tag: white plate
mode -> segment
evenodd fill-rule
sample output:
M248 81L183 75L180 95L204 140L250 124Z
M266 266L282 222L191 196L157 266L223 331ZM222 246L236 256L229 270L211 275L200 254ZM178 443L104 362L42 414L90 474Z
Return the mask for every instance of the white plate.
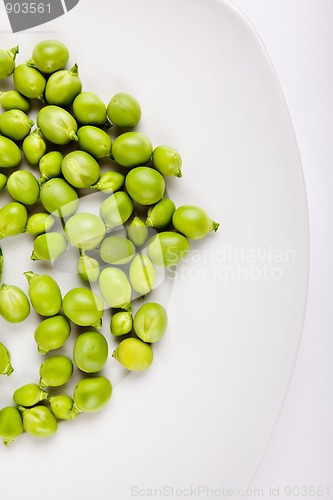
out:
M85 90L96 91L106 102L115 93L122 90L135 94L142 106L143 116L139 129L150 135L154 145L165 143L175 146L183 156L183 178L168 180L168 194L178 205L188 203L201 205L221 225L218 232L193 245L191 254L177 270L177 279L165 285L164 299L169 312L169 327L164 339L155 348L155 359L150 371L125 377L121 382L117 371L112 402L100 414L80 416L76 421L60 424L58 433L51 440L37 441L25 435L8 449L2 449L2 491L14 495L24 492L29 498L72 498L91 499L98 489L101 498L127 500L134 497L189 496L238 498L253 475L273 429L290 380L300 340L306 300L308 275L308 229L306 199L301 166L292 126L279 84L261 42L245 18L227 2L210 0L121 0L89 2L82 0L70 13L42 27L15 35L1 34L1 46L21 45L20 61L28 60L32 46L43 38L59 38L69 46L72 63L78 63ZM31 327L13 333L2 323L1 341L7 339L14 352L20 336L27 352L35 353ZM38 368L39 357L33 353L34 366L20 351L16 354L19 364L15 383L33 376ZM31 263L20 261L18 245L7 243L12 249L10 270L6 268L6 279L13 279ZM2 405L11 394L1 379ZM116 369L112 362L109 369L111 378ZM22 277L15 281L25 285Z

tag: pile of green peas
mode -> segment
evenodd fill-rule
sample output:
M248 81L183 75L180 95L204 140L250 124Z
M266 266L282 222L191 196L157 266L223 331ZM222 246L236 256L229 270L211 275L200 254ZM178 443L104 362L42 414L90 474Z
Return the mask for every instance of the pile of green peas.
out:
M182 177L182 160L178 151L169 145L153 146L148 136L136 128L141 118L141 107L136 98L125 92L117 92L106 105L97 94L84 90L77 63L68 69L69 50L60 40L43 40L33 47L30 60L16 64L19 47L7 50L0 49L0 80L12 78L13 88L0 93L0 104L3 110L0 116L0 191L7 192L13 200L0 206L0 239L13 237L25 232L32 237L31 261L54 261L64 255L69 247L77 250L76 271L83 285L71 289L64 295L53 276L28 270L24 273L27 280L27 292L14 284L2 283L3 255L0 247L0 316L9 323L22 323L33 309L41 318L33 334L39 354L46 357L40 366L38 379L17 388L13 395L13 404L0 409L0 436L7 447L24 432L37 437L51 436L56 432L60 421L73 419L81 413L100 411L112 396L112 384L101 372L110 358L121 364L126 370L144 371L153 363L153 345L164 336L168 322L166 309L148 296L155 286L157 267L169 268L180 263L190 250L190 241L204 238L219 227L202 208L195 205L176 206L166 195L166 177ZM104 194L98 214L80 211L80 199L86 195L86 189ZM105 309L111 310L110 333L118 344L110 356L107 338L101 331ZM10 351L0 342L0 374L9 376L13 372ZM83 329L76 337L71 358L60 351L71 335L74 325ZM75 371L82 376L70 396L65 386ZM34 121L28 113L35 109L38 113ZM92 289L92 283L97 285L98 293ZM139 303L134 314L133 303Z

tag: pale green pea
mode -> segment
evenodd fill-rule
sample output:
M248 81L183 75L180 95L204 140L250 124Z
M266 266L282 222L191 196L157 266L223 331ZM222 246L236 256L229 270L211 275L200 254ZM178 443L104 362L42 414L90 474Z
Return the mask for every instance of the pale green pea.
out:
M110 325L110 330L113 336L119 336L127 334L131 332L133 325L133 320L131 311L120 311L112 314Z
M112 228L124 224L128 220L131 215L133 211L134 206L132 200L128 194L123 191L118 191L104 200L100 207L100 214L106 226L107 230Z
M40 212L42 213L37 213L33 214L29 217L26 225L25 232L26 232L34 236L37 236L51 230L55 223L55 218L51 214Z
M93 377L86 377L80 380L75 387L73 395L74 402L74 406L72 414L76 414L82 412L95 412L101 410L109 401L112 395L112 384L105 376L95 376Z
M47 105L40 109L37 115L37 125L41 130L44 137L51 142L58 145L64 145L69 143L74 140L77 141L77 137L76 133L78 127L76 121L70 113L61 107L53 105Z
M146 164L149 161L152 154L152 145L150 140L144 133L131 131L132 132L127 132L120 135L114 140L112 148L112 155L115 161L120 165L128 168L132 168L137 166Z
M38 405L31 408L19 407L23 418L23 427L26 432L36 437L49 437L57 431L58 425L57 421L52 413L49 408L43 405Z
M95 282L99 279L100 269L99 262L95 259L87 255L82 251L77 263L76 268L77 272L81 278L83 280L90 283Z
M40 376L39 384L40 388L51 387L58 387L68 382L71 377L73 373L73 362L66 356L60 355L58 356L53 356L48 358L41 364L39 372Z
M73 100L73 112L75 117L80 124L84 125L88 125L103 126L106 122L107 118L106 111L106 106L99 96L92 92L82 92Z
M137 100L131 95L127 93L123 92L119 92L113 96L108 104L107 109L107 114L110 121L114 124L121 127L130 128L135 127L139 123L141 116L141 108Z
M18 146L10 139L6 137L0 136L0 168L13 168L19 166L22 160L22 155L20 150Z
M25 64L21 64L16 67L13 76L14 83L16 88L19 93L28 98L36 98L42 101L44 100L44 93L46 84L46 80L44 76L36 69Z
M32 133L25 138L22 144L22 150L28 163L33 166L38 164L40 160L46 152L46 144L40 133L40 129L37 127Z
M147 302L139 308L134 317L134 331L139 338L145 342L152 343L159 341L164 334L167 327L167 314L165 308L161 305L155 302Z
M112 236L105 238L102 242L99 250L101 259L105 262L109 264L120 265L126 264L131 261L134 257L136 250L135 246L132 241L124 237L120 236Z
M113 351L112 356L115 359L122 365L129 370L138 371L144 370L150 367L152 363L153 359L153 351L150 345L137 338L127 338L122 340L116 349Z
M174 202L168 198L164 198L156 204L148 209L147 217L146 222L146 226L153 227L158 230L163 229L169 225L172 220L172 216L176 208Z
M73 415L72 413L74 401L71 397L65 394L61 394L63 395L58 395L49 397L50 408L53 414L57 419L68 420L73 418L77 415Z
M69 243L73 246L75 246L82 250L90 250L96 248L104 238L106 230L103 220L96 215L86 212L81 212L70 217L66 222L64 229L65 235Z
M34 339L37 344L38 348L38 352L41 354L45 354L51 350L57 349L63 346L69 337L71 332L71 326L68 320L64 316L56 315L45 319L36 327L34 334Z
M4 344L0 342L0 374L9 376L14 370L11 364L11 356L9 351Z
M99 288L103 298L107 305L114 308L119 308L129 310L131 310L131 296L132 292L131 285L124 271L119 268L109 266L111 267L104 268L100 274L99 279Z
M68 246L68 242L63 234L56 231L49 231L51 232L44 233L36 237L34 241L34 247L33 251L31 255L31 260L35 261L38 260L45 260L50 261L56 259L66 252Z
M28 281L29 287L28 291L30 300L33 307L38 314L49 317L58 314L61 308L62 300L61 292L59 286L53 277L45 274L39 275L31 271L29 271L24 273Z
M16 405L25 407L29 407L33 406L46 399L48 396L47 392L40 388L37 384L33 383L29 383L24 385L17 389L15 391L13 395L13 400Z
M4 189L7 183L7 176L5 174L1 173L0 174L0 192Z
M87 152L79 150L75 150L65 155L61 165L61 170L63 175L69 184L76 188L88 188L98 180L100 176L100 167L97 161Z
M40 158L39 165L39 169L41 176L38 182L42 183L52 178L59 177L61 176L61 165L63 158L63 154L58 151L51 151Z
M127 229L127 234L129 239L137 246L142 246L146 241L149 233L148 229L143 221L137 216L135 216L129 225Z
M18 436L22 434L23 430L23 426L21 414L17 407L12 406L8 406L0 409L0 437L2 438L4 445L8 447Z
M0 103L2 107L6 112L13 109L17 109L22 111L28 113L31 107L30 100L15 90L11 90L6 92L0 92Z
M43 40L36 44L33 49L32 54L32 58L28 62L29 65L36 67L40 71L47 74L50 74L62 69L65 67L69 59L69 53L68 49L65 44L58 40L54 40Z
M79 205L78 195L75 189L67 183L64 179L58 178L52 178L43 184L40 191L40 200L43 206L47 211L55 216L65 218L75 213Z
M141 296L146 296L154 287L156 279L156 273L154 265L148 256L144 254L138 254L133 260L130 265L129 272L129 277L132 288Z
M45 97L48 104L59 105L57 106L67 107L71 104L75 98L82 90L82 83L79 75L77 63L69 70L59 70L52 74L47 81L45 92Z
M182 160L179 152L175 149L169 146L161 145L156 147L153 151L152 156L152 161L155 168L164 176L171 176L182 177L181 167L182 165Z
M26 295L20 287L13 285L2 284L0 291L0 313L3 318L7 321L13 323L18 323L23 321L29 316L30 310L30 304L28 299Z
M3 206L0 210L0 239L1 239L7 236L15 236L21 233L25 229L27 221L28 215L25 206L20 203L16 202L10 202Z
M203 239L208 233L212 231L216 232L219 226L219 223L213 221L203 209L197 206L189 205L184 205L177 208L174 213L172 218L172 222L176 230L178 231L188 238L193 239Z
M12 173L8 178L7 183L7 191L16 201L21 203L25 205L33 205L38 201L39 197L40 188L37 180L31 172L27 170L18 170Z
M93 189L97 189L98 191L102 191L107 194L111 193L111 194L119 190L123 185L125 180L125 176L118 172L114 171L107 171L102 174L99 179L94 185L90 186L92 190Z
M125 185L128 193L135 202L144 205L151 205L156 203L162 199L165 191L165 182L163 176L157 171L149 167L142 166L134 168L126 175Z
M19 51L19 46L17 46L10 49L8 50L0 49L0 79L4 79L8 77L14 72L15 68L15 60L16 56Z
M73 358L76 365L80 370L86 373L95 373L101 370L104 366L108 358L108 344L105 338L101 333L93 331L87 331L78 335L75 341L73 352Z
M66 293L63 299L63 310L65 315L74 323L80 326L91 326L99 329L102 325L102 318L104 310L104 305L100 296L91 290L85 287L76 287Z
M6 111L0 115L0 131L2 135L7 137L12 140L17 141L23 140L29 134L34 123L24 112L20 110L12 109L13 110Z
M88 125L79 128L77 134L78 138L78 142L80 149L85 151L93 156L94 158L99 159L110 156L111 153L112 143L111 137L103 130L97 127Z
M189 251L190 245L186 237L174 231L163 231L153 236L149 241L147 247L148 254L155 265L162 267L168 267L174 265L176 265L185 258Z

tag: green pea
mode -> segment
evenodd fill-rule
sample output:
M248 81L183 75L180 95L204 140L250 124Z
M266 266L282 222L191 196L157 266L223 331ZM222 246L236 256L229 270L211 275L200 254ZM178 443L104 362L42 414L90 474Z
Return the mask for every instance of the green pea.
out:
M162 199L165 189L165 182L163 176L158 172L152 168L142 166L144 167L137 167L133 169L127 174L125 182L126 189L133 200L142 205L150 205L156 203Z
M67 47L63 43L58 40L42 40L41 42L37 43L33 49L32 54L32 59L28 62L35 67L41 72L49 74L62 69L65 67L69 59L69 52Z
M16 202L10 202L3 206L0 210L0 239L1 239L7 236L15 236L21 233L25 229L27 221L28 215L25 206L20 203Z
M131 215L133 211L134 206L132 200L128 194L123 191L118 191L104 200L100 207L100 214L106 226L107 230L109 230L114 227L124 224L128 220Z
M71 245L83 250L90 250L96 248L104 238L106 230L104 223L100 217L91 213L85 212L81 212L70 217L67 221L64 228L65 234L68 241Z
M50 408L53 414L57 419L68 420L76 416L77 415L72 415L72 412L74 404L74 400L69 396L65 394L61 394L63 395L58 395L49 397Z
M108 357L108 344L105 338L101 333L93 331L88 331L78 335L74 345L73 356L76 366L82 371L88 373L95 373L101 370L104 366Z
M78 382L74 389L73 397L74 401L74 407L76 412L95 412L101 410L109 401L112 395L112 384L105 376L94 376L92 377L85 377Z
M62 233L55 231L50 232L41 234L35 238L34 243L34 247L33 251L31 255L31 260L35 261L38 260L43 260L52 261L56 259L66 252L68 245L68 243L65 237Z
M120 311L113 314L111 318L110 329L111 333L115 336L119 336L127 334L131 332L133 326L133 322L132 313L129 311Z
M155 168L164 176L171 176L182 177L181 167L182 165L182 160L179 152L175 149L169 146L161 145L156 147L153 151L152 156L152 161Z
M47 105L40 109L37 115L37 125L41 130L44 137L51 142L58 145L64 145L70 143L72 140L77 141L77 137L76 133L78 127L76 121L70 113L61 107L53 105Z
M17 90L20 93L24 96L31 99L36 98L42 101L44 100L44 93L46 84L46 80L44 76L36 69L25 64L21 64L16 67L13 76L14 83Z
M16 407L12 406L8 406L0 409L0 435L3 441L4 445L8 447L18 436L22 434L23 430L23 426L21 413Z
M13 110L6 111L0 115L0 131L2 135L7 137L12 140L17 141L23 140L30 132L33 125L34 125L34 121L28 118L28 117L23 111L12 109Z
M219 224L211 220L207 213L202 208L191 205L184 205L177 208L174 213L172 218L172 222L176 230L178 231L188 238L193 239L203 239L210 231L217 231Z
M112 155L115 161L120 165L124 167L130 168L145 164L150 160L152 153L152 145L150 140L144 133L131 131L132 132L127 132L120 135L114 140L112 148Z
M82 251L77 263L76 270L80 277L85 281L90 283L95 282L98 280L100 272L99 262L92 257L88 256Z
M51 75L47 82L45 90L45 95L46 101L50 104L66 107L73 103L73 99L82 91L82 83L79 77L78 67L76 63L70 70L61 70L57 71Z
M61 355L58 356L53 356L48 358L41 364L39 372L40 376L39 384L41 388L50 387L58 387L66 384L71 377L73 373L73 363L68 357Z
M37 180L31 172L27 170L18 170L14 172L8 177L7 186L8 193L17 201L25 205L33 205L38 201L39 197L39 185Z
M12 140L2 136L0 136L0 168L13 168L19 166L22 160L22 155L20 150L18 146Z
M65 155L61 165L62 173L68 183L77 188L88 188L98 180L100 176L100 167L97 161L88 153L84 151L76 150Z
M118 172L114 171L108 171L103 173L96 184L89 186L93 189L96 189L103 192L107 194L109 193L113 193L119 190L123 185L125 180L125 176Z
M67 183L64 179L54 178L46 182L42 187L40 193L40 200L44 208L49 212L58 217L66 218L75 213L79 205L78 195L74 188Z
M7 176L5 174L1 173L0 174L0 192L4 189L7 183Z
M13 48L8 50L0 49L0 79L4 79L10 76L14 72L15 66L15 60L16 56L19 51L19 46L17 46Z
M58 151L51 151L40 158L39 165L39 169L41 176L39 182L42 183L50 179L62 176L61 175L61 165L63 158L63 154Z
M123 127L130 128L134 127L139 123L141 116L141 108L137 100L133 96L129 94L124 92L120 92L113 96L109 103L107 107L107 113L108 117L112 123L118 126Z
M3 318L7 321L11 323L18 323L23 321L29 316L30 310L30 304L26 295L18 286L12 285L2 284L0 291L0 313Z
M129 310L131 309L131 300L132 288L124 271L118 268L109 266L103 269L99 277L99 288L103 298L107 305L111 307Z
M91 326L96 328L100 328L102 324L102 318L104 310L104 305L102 300L98 294L87 288L83 287L76 287L65 294L63 301L63 310L65 315L74 323L80 326Z
M168 198L164 198L156 204L148 209L148 212L146 221L146 225L154 228L158 230L163 229L169 225L172 220L172 216L176 208L174 202Z
M45 354L51 350L57 349L63 346L69 337L71 332L71 326L68 320L64 317L60 315L54 315L56 316L49 317L40 322L40 323L36 328L34 334L34 339L37 344L38 348L38 352L41 354Z
M85 151L94 157L94 158L99 159L110 156L111 153L112 141L109 135L103 130L95 126L86 125L79 128L77 134L78 138L78 142L80 149Z
M137 216L135 216L129 225L127 231L128 238L137 246L141 246L146 242L148 235L148 229L143 221Z
M127 338L122 340L116 349L113 351L112 356L115 359L122 365L129 370L136 371L140 371L149 368L152 363L153 359L153 351L150 345L137 338Z
M29 289L28 291L30 300L33 307L38 314L48 317L58 314L61 308L62 300L61 292L59 286L53 277L45 274L39 275L31 271L29 271L24 273L29 283Z
M148 254L155 265L162 267L168 267L173 265L177 265L180 261L184 259L188 253L190 246L188 240L181 234L171 231L164 231L155 235L149 240L147 248Z
M28 407L33 406L46 399L48 396L47 392L40 388L38 384L32 383L28 383L30 384L26 384L15 390L13 397L14 403L19 406Z
M0 374L9 376L14 370L11 364L11 358L10 353L4 344L0 342Z
M155 268L152 262L148 256L144 254L140 254L135 257L131 263L129 270L129 277L132 288L142 296L146 296L153 288L156 280L156 273Z
M163 306L155 302L147 302L139 308L134 317L134 331L139 338L145 342L152 343L159 341L164 334L167 326L167 313Z
M75 117L80 124L84 125L88 125L103 126L105 123L107 118L106 115L106 106L99 96L92 92L82 92L73 100L73 112Z
M48 407L42 405L38 405L30 408L19 407L23 418L23 425L24 431L36 437L49 437L54 434L57 430L58 424L56 419Z
M44 140L41 135L40 129L37 127L32 133L25 138L22 144L22 150L25 156L25 157L29 164L34 166L38 164L40 160L46 152L46 144Z
M105 263L117 265L121 265L125 264L129 262L133 259L136 252L136 248L132 241L124 237L118 236L111 236L104 239L100 247L100 257Z
M25 232L26 232L34 236L37 236L51 230L55 223L55 218L51 215L47 213L41 213L37 213L33 214L29 217L26 225Z
M26 113L29 112L31 105L29 99L28 99L17 91L15 90L10 90L6 92L0 92L0 103L2 107L5 111L16 109L20 110Z

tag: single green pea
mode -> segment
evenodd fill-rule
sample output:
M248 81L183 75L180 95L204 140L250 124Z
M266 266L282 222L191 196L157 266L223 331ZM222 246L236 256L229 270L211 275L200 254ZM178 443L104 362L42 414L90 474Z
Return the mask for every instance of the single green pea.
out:
M52 178L43 184L40 191L40 200L43 206L47 211L55 216L65 218L75 213L79 205L78 195L75 189L67 183L64 179L58 178Z
M118 172L114 171L107 171L102 174L97 183L91 186L90 185L91 189L97 189L98 191L102 191L107 194L113 193L121 189L123 185L125 180L125 176Z
M168 267L174 265L176 265L185 258L189 251L190 245L186 237L174 231L163 231L153 236L149 241L147 247L148 254L155 265L162 267Z
M113 351L112 356L115 359L122 365L129 370L136 371L140 371L149 368L152 363L153 359L153 351L150 345L137 338L126 338L120 342L117 348Z
M95 259L87 255L82 251L77 263L76 268L77 272L81 278L83 280L90 283L95 282L99 279L100 269L99 262Z
M161 145L154 148L152 155L152 161L155 168L164 176L171 176L182 177L182 173L181 169L182 163L182 158L177 150L169 146Z
M53 414L57 419L68 420L73 418L77 415L73 415L72 412L74 404L74 399L69 396L65 394L61 394L63 395L58 395L49 397L50 408Z
M78 413L81 412L95 412L101 410L109 401L112 395L112 384L105 376L94 376L92 377L86 377L80 380L75 387L73 395L74 403L74 412Z
M68 247L68 243L65 237L62 233L55 231L49 231L51 232L44 233L36 237L34 241L33 251L31 255L31 260L35 261L38 260L43 260L52 261L56 259L65 253Z
M20 287L13 285L2 284L0 291L0 313L3 318L7 321L11 323L18 323L23 321L29 316L30 310L30 304L28 299L26 295Z
M53 105L47 105L40 109L37 115L37 125L41 130L44 137L51 142L58 145L64 145L69 143L74 140L74 142L78 140L76 133L78 127L76 121L70 113L61 107Z
M193 239L203 239L208 233L212 231L216 232L219 226L219 223L213 221L203 209L197 206L189 205L184 205L177 208L174 213L172 218L172 222L176 230L178 231L188 238Z
M14 370L11 364L11 356L9 351L4 344L0 342L0 374L9 376Z
M137 246L142 246L146 241L149 233L148 229L143 221L137 216L135 216L129 225L127 229L127 234L129 239Z
M69 243L73 246L75 246L82 250L90 250L96 248L102 241L105 235L106 229L103 220L98 216L88 212L80 212L70 217L66 222L64 229L65 235Z
M0 192L4 189L7 183L7 176L5 174L1 173L0 174Z
M13 168L19 166L22 160L22 155L20 150L16 143L6 137L0 136L0 168Z
M79 75L77 63L69 70L59 70L52 74L47 81L45 92L45 96L47 103L64 107L70 106L75 98L82 90L82 83Z
M6 112L13 109L17 109L27 113L29 112L31 105L30 100L15 90L11 90L4 92L0 92L0 103L2 107Z
M13 110L6 111L0 115L0 131L2 135L12 140L17 141L23 140L29 134L34 123L24 112L20 110L12 109Z
M59 286L53 277L46 274L39 275L31 271L29 271L24 273L28 281L29 287L28 291L30 300L33 307L38 314L48 317L58 314L61 308L62 302L62 298Z
M15 60L16 56L19 51L19 46L17 46L13 48L8 50L0 49L0 79L4 79L12 75L15 69Z
M107 118L106 111L106 106L99 96L92 92L82 92L73 100L73 112L76 119L81 125L88 125L103 126L106 122Z
M26 232L34 236L37 236L51 230L55 223L55 219L51 214L41 212L33 214L28 218L26 226L25 231Z
M73 373L73 363L68 357L63 355L53 356L48 358L41 364L39 372L40 376L39 384L40 388L51 387L58 387L66 384L71 377Z
M83 150L91 155L96 159L99 159L110 156L111 153L112 143L111 137L103 130L95 126L87 125L79 128L77 133L78 139L78 143L81 150Z
M110 264L119 265L127 264L129 262L133 259L136 252L136 248L132 241L124 237L120 236L110 236L103 240L99 250L101 259L106 263Z
M155 268L153 263L147 255L143 254L138 254L132 261L130 265L129 272L129 277L132 288L141 296L146 296L154 287L156 279L156 273Z
M165 189L165 182L163 176L157 171L149 167L137 167L131 170L126 176L125 185L128 193L135 202L144 205L151 205L156 203L162 199Z
M12 406L8 406L0 409L0 437L2 438L4 445L8 447L18 436L22 434L23 430L23 426L22 417L20 412L17 407Z
M22 169L14 172L8 177L7 184L7 188L8 192L14 200L21 203L25 205L31 205L35 204L38 200L40 191L38 181L30 171Z
M146 222L146 226L153 227L158 230L166 228L170 224L172 220L172 216L176 208L174 202L168 198L163 198L156 204L148 209L147 217Z
M128 220L132 213L134 208L133 202L129 195L123 191L118 191L104 200L100 207L100 214L106 226L107 230L109 230L114 227L124 224Z
M45 142L41 135L40 129L37 127L32 133L25 138L22 144L22 150L26 159L30 165L36 166L45 153L47 147Z
M120 135L114 140L112 148L112 155L115 161L120 165L124 167L130 168L145 164L150 160L153 149L150 139L144 133L131 131L132 132L127 132Z
M1 247L0 248L0 283L2 280L3 268L4 262L3 253Z
M132 292L131 285L124 271L119 268L110 266L103 269L100 274L99 279L99 288L103 298L107 305L111 307L129 310L131 309L131 296Z
M25 408L20 406L19 409L21 412L23 419L23 425L24 431L36 437L49 437L56 432L58 427L58 423L56 419L49 408L43 405L38 405L31 408Z
M105 338L101 333L93 331L89 331L81 333L77 337L74 346L73 355L74 361L77 367L82 371L88 373L95 373L101 370L104 366L108 357L108 344Z
M74 323L80 326L91 326L97 329L102 326L102 318L104 310L104 305L102 300L98 294L87 288L83 287L76 287L66 293L63 299L63 310L65 315Z
M69 337L71 332L71 326L68 320L64 316L58 315L54 315L56 316L49 317L41 321L39 325L35 328L34 337L35 341L38 347L38 352L41 354L45 354L51 350L57 349L63 346Z
M60 177L61 175L61 165L63 158L63 154L59 151L51 151L44 155L43 155L39 162L39 169L41 176L39 180L40 183L43 183L53 178Z
M20 203L16 202L10 202L3 206L0 210L0 240L7 236L15 236L21 233L25 229L28 217L27 211L24 205Z
M164 334L166 329L168 320L166 311L164 307L158 303L154 302L147 302L139 308L134 317L134 331L139 338L145 342L152 343L159 341Z
M57 40L43 40L34 46L32 53L32 58L28 62L28 63L42 72L48 74L54 73L56 71L63 69L66 65L69 59L69 53L68 49L65 44Z
M121 336L130 333L132 329L133 325L133 320L131 311L120 311L113 314L111 318L110 326L110 330L113 336Z
M114 124L121 127L130 128L135 127L139 123L141 116L141 109L140 105L136 99L131 95L124 92L120 92L113 96L108 104L107 109L107 115L110 121Z
M70 185L76 188L88 188L98 180L100 176L100 167L97 161L87 152L79 150L75 150L65 155L61 165L62 174Z
M31 99L36 98L42 101L44 100L44 93L46 84L46 80L44 76L36 69L25 64L19 64L15 69L13 76L14 83L17 91L24 96Z
M18 406L29 407L33 406L44 400L48 398L48 393L42 389L37 384L33 383L29 383L24 385L14 391L13 398L14 403Z

